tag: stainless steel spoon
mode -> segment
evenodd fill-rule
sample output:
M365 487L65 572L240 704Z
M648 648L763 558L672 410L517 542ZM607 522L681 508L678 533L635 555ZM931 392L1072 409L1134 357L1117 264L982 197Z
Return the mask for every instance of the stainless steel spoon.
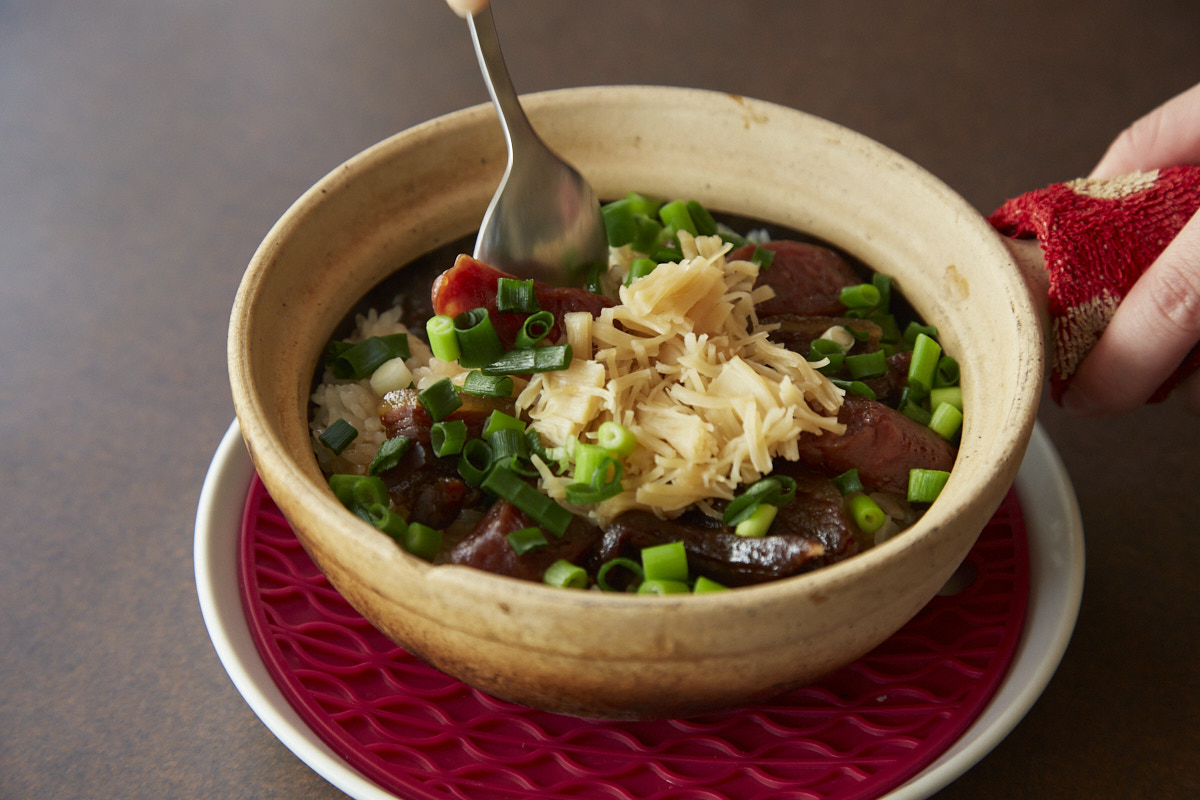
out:
M480 226L473 256L499 269L556 285L581 285L590 267L608 262L607 240L596 195L588 183L577 171L551 151L537 135L521 107L502 56L490 6L468 18L471 33L483 77L497 111L507 144L508 165Z

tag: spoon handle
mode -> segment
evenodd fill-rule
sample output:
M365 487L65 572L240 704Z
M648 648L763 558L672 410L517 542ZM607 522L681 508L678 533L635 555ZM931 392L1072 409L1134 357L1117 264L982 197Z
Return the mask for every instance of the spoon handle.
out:
M490 5L484 9L470 16L468 22L480 67L490 96L497 110L508 146L510 158L516 142L539 141L521 106L503 58Z

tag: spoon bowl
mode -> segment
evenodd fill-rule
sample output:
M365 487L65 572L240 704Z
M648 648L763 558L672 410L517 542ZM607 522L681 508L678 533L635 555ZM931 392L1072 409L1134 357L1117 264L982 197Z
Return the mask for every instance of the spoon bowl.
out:
M607 240L596 194L580 173L548 148L534 130L522 108L503 59L490 6L468 18L469 24L481 71L502 125L508 151L508 165L481 223L473 257L499 269L554 285L581 285L589 268L607 263Z

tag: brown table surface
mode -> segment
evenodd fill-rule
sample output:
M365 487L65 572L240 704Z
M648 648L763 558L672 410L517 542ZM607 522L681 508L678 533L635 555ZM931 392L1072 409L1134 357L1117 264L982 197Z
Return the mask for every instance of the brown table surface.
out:
M284 747L240 698L213 650L198 607L192 560L193 527L200 487L218 442L233 417L223 356L228 311L244 266L272 223L305 188L351 155L394 132L486 98L464 25L437 0L106 0L0 0L0 719L0 797L326 798L340 793ZM497 21L517 86L524 91L593 84L636 83L698 86L778 101L858 129L925 165L985 213L1014 194L1085 173L1119 129L1157 103L1200 80L1200 5L1193 0L961 2L689 2L500 0ZM1065 460L1081 504L1088 546L1085 595L1073 641L1044 695L1008 738L938 798L1179 798L1200 796L1196 486L1200 431L1197 419L1168 404L1112 420L1076 421L1046 402L1040 420Z

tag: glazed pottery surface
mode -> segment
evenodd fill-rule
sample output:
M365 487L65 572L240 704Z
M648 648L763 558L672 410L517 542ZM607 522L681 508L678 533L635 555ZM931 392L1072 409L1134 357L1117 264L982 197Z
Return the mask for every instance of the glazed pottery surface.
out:
M861 135L798 111L733 95L696 90L647 87L601 87L551 92L522 98L542 138L587 176L603 199L631 192L698 200L711 209L763 220L815 235L890 276L961 364L966 419L955 469L940 498L913 529L845 562L770 584L703 596L648 597L555 589L459 567L429 566L344 510L326 487L311 448L307 424L310 384L325 344L346 314L368 290L415 258L474 231L505 166L504 142L491 106L472 107L406 131L348 160L301 197L268 234L245 274L232 314L229 343L230 374L238 420L257 471L307 550L332 583L367 619L408 650L455 677L501 698L567 714L619 718L677 716L743 704L800 685L859 658L897 630L935 594L962 560L1011 484L1031 434L1044 373L1043 329L1020 270L1002 240L967 203L922 168Z

